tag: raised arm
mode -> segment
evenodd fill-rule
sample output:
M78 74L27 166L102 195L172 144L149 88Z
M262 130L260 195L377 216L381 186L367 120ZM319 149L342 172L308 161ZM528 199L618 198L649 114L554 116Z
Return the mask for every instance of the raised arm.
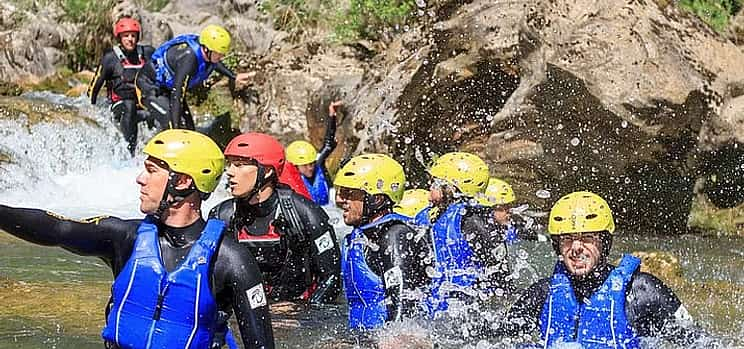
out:
M322 167L323 171L326 171L326 167L325 162L326 160L337 146L337 142L335 137L336 131L336 121L337 109L343 106L342 101L334 101L329 106L329 113L326 119L326 130L324 138L323 146L318 154L316 161Z

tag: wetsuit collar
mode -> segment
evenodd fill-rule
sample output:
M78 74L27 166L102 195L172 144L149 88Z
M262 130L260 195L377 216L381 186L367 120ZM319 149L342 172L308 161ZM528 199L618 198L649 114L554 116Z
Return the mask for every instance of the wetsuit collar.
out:
M264 217L273 214L278 204L278 195L275 189L270 196L263 201L256 204L250 204L248 198L244 199L240 199L237 201L238 211L249 212L251 216L258 217Z
M590 298L593 293L602 285L614 268L612 265L605 263L597 267L588 275L582 278L576 278L572 275L568 275L572 285L577 300L584 300Z
M177 228L168 226L161 222L158 223L158 227L160 234L164 236L167 242L172 246L178 248L189 246L199 239L206 224L206 222L201 218L190 225Z

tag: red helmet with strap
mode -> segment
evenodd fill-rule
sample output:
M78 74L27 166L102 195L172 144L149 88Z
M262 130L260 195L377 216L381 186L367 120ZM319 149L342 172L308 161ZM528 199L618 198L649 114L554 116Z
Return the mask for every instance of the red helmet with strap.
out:
M272 136L266 134L253 132L239 135L232 139L226 147L224 152L225 156L234 156L254 159L260 164L267 167L272 167L278 178L280 177L284 169L286 160L285 159L284 148L280 142Z
M141 30L141 26L139 22L135 19L130 17L123 17L118 20L114 25L113 32L114 36L117 37L121 34L125 32L136 32L139 37Z

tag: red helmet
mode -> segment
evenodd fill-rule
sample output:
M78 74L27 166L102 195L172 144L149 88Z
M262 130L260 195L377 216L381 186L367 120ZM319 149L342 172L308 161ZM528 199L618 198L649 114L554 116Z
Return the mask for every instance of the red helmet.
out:
M135 32L139 35L141 32L141 28L140 24L136 19L129 17L122 17L114 24L113 33L116 38L121 34L125 32Z
M284 148L278 140L269 135L261 133L244 133L233 138L227 146L224 152L225 156L235 156L255 159L260 165L273 167L278 179L284 170L285 162Z

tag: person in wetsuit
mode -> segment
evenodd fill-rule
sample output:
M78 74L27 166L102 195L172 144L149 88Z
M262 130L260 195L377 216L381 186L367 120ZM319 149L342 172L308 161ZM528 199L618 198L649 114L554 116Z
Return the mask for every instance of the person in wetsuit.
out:
M326 129L323 146L319 154L312 144L304 140L300 140L290 143L286 150L287 161L293 166L296 166L302 176L304 184L311 195L314 202L321 206L329 204L329 177L326 165L326 161L329 156L337 146L337 142L335 138L336 126L336 109L344 104L340 101L334 101L329 106L329 113L326 119Z
M533 241L537 240L537 233L535 230L526 228L526 222L519 216L511 215L515 205L516 197L510 184L498 178L491 177L484 193L477 198L481 205L492 208L493 221L496 226L504 231L505 240L507 244L512 244L522 240L529 240Z
M216 71L234 81L238 85L245 84L252 75L248 73L235 74L220 62L228 52L231 41L230 34L223 27L215 25L207 25L199 35L189 34L180 35L166 42L156 49L151 59L137 76L136 83L141 102L155 119L160 129L179 128L194 130L194 121L185 100L186 91L202 84L210 75L212 71Z
M225 223L218 220L203 221L201 214L201 203L216 187L224 167L224 158L220 149L211 139L194 131L168 130L155 135L145 147L144 171L136 178L140 188L140 211L147 215L144 219L122 219L114 217L99 217L78 221L40 210L0 205L0 229L32 243L48 246L58 246L77 254L100 257L111 269L115 278L105 326L102 335L107 348L210 348L216 329L218 311L231 311L237 314L243 345L247 348L274 348L274 342L268 306L257 262L250 253L229 238L222 239Z
M430 206L419 212L415 218L417 224L428 228L433 243L436 276L432 280L431 291L426 303L432 316L448 309L450 299L455 298L467 304L471 304L481 299L489 298L495 294L503 294L511 290L511 285L507 279L509 272L506 246L503 229L498 229L493 223L490 209L477 204L474 198L484 192L489 178L489 171L485 162L476 155L462 152L450 152L439 157L428 171L432 178L432 184L430 190ZM452 284L462 291L453 290Z
M299 301L314 304L333 303L340 291L340 252L333 227L329 222L329 218L323 209L305 197L296 193L285 183L280 182L285 166L284 147L270 135L259 133L244 133L233 138L224 151L228 164L226 171L229 189L233 197L215 206L210 213L210 217L220 218L228 223L228 236L249 249L257 259L265 280L269 298L274 301Z
M134 157L138 130L138 123L145 120L140 118L138 114L138 103L135 88L135 79L136 75L153 54L154 50L152 46L138 44L141 33L141 27L138 21L130 17L122 17L114 25L113 33L119 43L104 53L95 75L88 88L91 104L95 105L101 88L105 85L107 90L107 96L112 103L111 110L128 145L128 149Z
M421 301L415 294L423 294L429 281L425 271L425 261L430 252L426 233L418 234L408 223L411 218L393 212L393 206L401 200L405 185L405 176L403 168L397 161L383 154L365 154L353 158L340 169L333 183L337 189L335 199L337 206L343 210L344 223L355 228L346 236L342 268L344 286L349 307L349 328L360 330L369 330L381 327L386 322L414 316L422 310Z
M609 264L607 260L611 248L615 225L611 210L607 202L596 194L584 191L571 193L559 199L550 211L548 227L554 249L559 258L551 277L540 280L525 290L509 311L505 320L494 335L527 336L537 332L540 336L541 346L550 347L558 343L577 343L586 348L639 348L639 337L662 337L681 345L688 345L695 341L699 333L689 325L692 321L686 309L670 288L653 275L640 271L640 260L632 255L624 255L617 266Z

